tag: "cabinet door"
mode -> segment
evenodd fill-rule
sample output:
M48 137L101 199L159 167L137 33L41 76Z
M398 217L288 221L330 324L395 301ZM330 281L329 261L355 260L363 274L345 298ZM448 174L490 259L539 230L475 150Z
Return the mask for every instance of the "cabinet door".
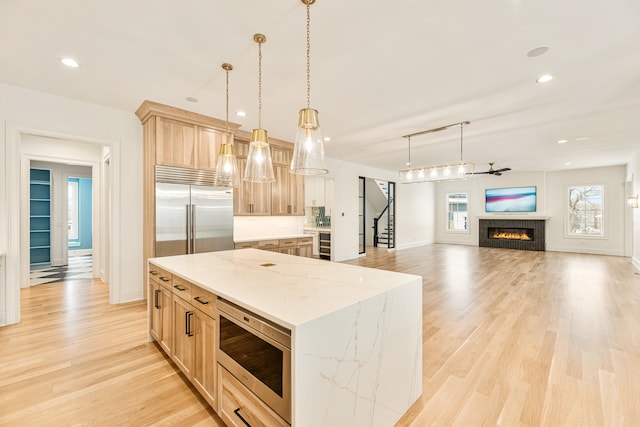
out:
M215 356L217 327L214 319L196 308L193 325L194 327L194 346L193 383L196 388L213 408L217 410L216 397L217 391L216 387L217 365Z
M251 187L251 183L245 181L241 179L239 187L234 188L234 197L233 201L234 205L234 215L251 215L251 201L250 197ZM242 158L237 158L240 176L243 177L246 165L246 159Z
M234 215L271 215L271 189L272 185L269 183L251 183L243 180L240 186L234 189ZM244 170L246 166L246 159L238 158L238 166L242 175L244 175Z
M305 183L304 176L294 174L290 174L289 185L289 205L288 209L289 215L305 215L305 189L304 185Z
M196 126L189 124L159 117L158 116L156 124L156 163L162 165L194 168L195 164L195 150Z
M173 301L174 337L173 356L172 358L177 365L190 380L192 376L192 372L194 348L194 310L190 303L180 298L175 297Z
M272 185L271 204L271 215L289 215L291 206L290 205L289 195L290 187L290 180L291 176L288 166L278 166L274 165L274 173L276 180Z
M153 280L149 280L149 333L166 353L170 356L173 344L172 340L173 332L171 309L172 299L172 294L169 290Z
M199 128L198 135L196 155L196 169L214 170L216 169L218 155L220 151L220 147L223 142L224 136L223 132L217 130L206 128Z

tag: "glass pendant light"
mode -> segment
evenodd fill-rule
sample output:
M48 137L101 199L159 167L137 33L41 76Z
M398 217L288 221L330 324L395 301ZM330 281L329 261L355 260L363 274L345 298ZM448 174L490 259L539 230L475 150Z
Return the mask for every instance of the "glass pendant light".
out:
M254 41L258 43L258 108L258 128L252 130L246 167L243 180L258 183L267 183L275 181L269 144L268 142L267 131L261 128L262 102L261 94L262 92L262 50L261 45L266 42L266 37L261 34L254 34Z
M292 163L290 169L292 174L307 175L318 175L328 173L325 160L322 134L320 128L318 117L318 111L310 108L310 7L316 0L300 0L306 5L307 11L306 29L307 41L306 59L307 97L307 106L299 111L299 117Z
M233 145L233 137L229 130L229 73L233 68L232 64L223 63L222 66L226 73L226 130L224 143L221 146L216 168L215 185L225 187L237 187L239 184L239 174L238 167Z

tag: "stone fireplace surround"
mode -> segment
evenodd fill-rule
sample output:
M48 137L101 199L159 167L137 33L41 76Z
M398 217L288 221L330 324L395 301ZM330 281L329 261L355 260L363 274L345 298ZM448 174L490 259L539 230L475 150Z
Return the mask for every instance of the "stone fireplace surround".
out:
M546 218L488 218L479 218L479 247L488 247L525 250L541 251L545 251L545 226ZM526 229L533 230L533 240L528 240L495 239L489 237L489 228L520 229Z

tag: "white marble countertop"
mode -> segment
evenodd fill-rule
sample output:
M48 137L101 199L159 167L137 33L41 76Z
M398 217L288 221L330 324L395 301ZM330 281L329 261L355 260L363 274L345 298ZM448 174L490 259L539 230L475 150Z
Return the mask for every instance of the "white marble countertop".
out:
M174 256L149 259L153 263L220 296L290 329L346 307L351 306L421 278L419 276L349 265L255 249L235 250Z
M305 225L304 230L304 231L321 232L325 233L329 233L331 232L331 228L329 227L306 227Z
M273 240L288 239L292 238L313 237L309 234L299 233L301 234L290 234L282 235L268 236L254 237L234 238L234 243L239 243L255 241Z

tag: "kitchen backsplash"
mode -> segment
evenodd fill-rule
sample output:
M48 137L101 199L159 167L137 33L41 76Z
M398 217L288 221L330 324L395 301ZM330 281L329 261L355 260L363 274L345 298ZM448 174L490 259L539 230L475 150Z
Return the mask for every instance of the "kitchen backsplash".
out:
M289 236L303 233L304 217L300 216L234 216L234 239L261 238L265 238L281 236Z
M331 228L331 216L327 216L325 213L325 206L315 206L309 207L308 205L305 209L305 226L313 228Z

